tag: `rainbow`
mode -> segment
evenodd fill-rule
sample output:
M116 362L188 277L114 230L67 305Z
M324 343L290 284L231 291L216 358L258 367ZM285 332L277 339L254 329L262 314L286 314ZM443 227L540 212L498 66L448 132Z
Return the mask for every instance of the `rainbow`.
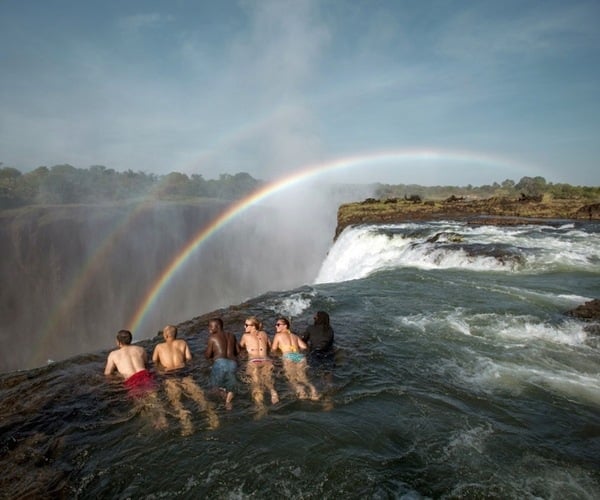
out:
M66 291L62 296L60 301L46 321L40 337L44 341L36 343L36 347L30 359L37 362L46 351L46 345L49 340L54 338L54 334L64 327L63 323L75 307L83 292L87 287L91 279L102 271L104 262L117 245L121 237L127 232L130 225L142 214L147 210L152 209L152 204L143 200L139 203L131 206L129 212L104 239L101 245L99 245L66 287Z
M531 165L525 165L514 161L472 152L412 149L406 150L374 153L356 156L338 158L322 163L312 164L268 184L235 203L200 230L190 241L186 243L163 270L147 292L128 324L128 329L136 335L147 313L156 303L161 293L167 286L172 278L194 252L212 235L245 210L274 194L319 175L343 169L421 161L460 162L490 167L508 167L523 175L524 172L539 171L540 169Z

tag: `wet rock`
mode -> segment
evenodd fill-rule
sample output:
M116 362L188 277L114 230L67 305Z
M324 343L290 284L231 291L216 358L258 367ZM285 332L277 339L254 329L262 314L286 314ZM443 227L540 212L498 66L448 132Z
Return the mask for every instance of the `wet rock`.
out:
M463 236L457 233L449 232L439 232L425 241L429 243L434 243L439 241L446 242L459 243L463 241Z
M600 321L600 299L593 299L565 313L569 316L573 317L587 321Z

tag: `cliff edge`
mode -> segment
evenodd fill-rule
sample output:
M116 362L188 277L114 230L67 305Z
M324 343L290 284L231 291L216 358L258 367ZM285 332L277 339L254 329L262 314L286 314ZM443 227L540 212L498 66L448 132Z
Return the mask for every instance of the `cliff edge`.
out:
M386 224L420 220L466 220L470 223L483 224L512 225L526 223L547 223L552 220L600 220L600 202L591 203L587 200L575 199L546 199L546 197L530 197L522 195L515 199L496 197L485 199L470 199L452 196L444 200L422 200L417 196L406 198L390 198L383 200L369 198L361 202L342 204L338 210L334 241L347 226L361 224Z

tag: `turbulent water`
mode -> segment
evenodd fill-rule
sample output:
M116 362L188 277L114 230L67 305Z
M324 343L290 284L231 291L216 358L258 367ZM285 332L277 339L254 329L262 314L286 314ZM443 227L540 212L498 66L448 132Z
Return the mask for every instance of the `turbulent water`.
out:
M255 410L243 379L232 410L226 411L219 400L207 394L221 425L210 430L206 413L186 398L183 402L192 413L193 434L183 437L181 424L171 411L166 430L154 430L151 411L135 409L118 380L106 380L102 373L107 351L78 357L34 370L0 376L2 497L157 498L600 498L600 341L589 325L564 315L565 311L600 295L600 226L591 224L526 225L513 227L476 226L443 222L348 228L338 239L322 265L315 283L292 291L269 293L221 312L227 329L239 335L245 315L257 314L271 336L277 314L292 316L293 329L301 333L316 309L329 310L336 335L336 366L331 374L314 368L308 373L322 393L321 401L298 401L286 384L277 360L276 381L282 401L263 414ZM201 358L206 340L205 324L186 336L196 360L190 374L205 389L210 366ZM150 354L155 341L142 342ZM160 404L168 405L163 390Z

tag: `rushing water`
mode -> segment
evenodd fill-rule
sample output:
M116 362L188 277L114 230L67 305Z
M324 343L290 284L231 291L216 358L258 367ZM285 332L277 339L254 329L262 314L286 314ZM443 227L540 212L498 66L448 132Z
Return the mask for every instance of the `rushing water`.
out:
M208 396L219 418L219 428L210 430L206 414L185 398L196 432L186 437L176 416L169 412L167 430L154 430L151 412L136 410L119 381L106 380L102 373L107 351L83 356L34 370L0 376L2 497L129 498L585 498L600 499L600 341L589 325L564 315L567 310L600 295L600 226L591 224L505 227L473 226L457 223L421 223L390 226L348 228L327 255L315 284L291 291L270 293L221 312L227 329L240 335L244 316L256 314L272 336L277 314L291 315L294 330L301 332L316 309L329 310L336 335L336 366L332 374L312 369L309 375L323 394L319 402L297 400L285 382L277 360L276 381L282 400L263 414L256 412L242 379L233 409L227 412L218 399ZM209 367L202 357L206 339L204 319L183 330L196 359L190 374L205 389ZM151 354L155 341L141 342Z

